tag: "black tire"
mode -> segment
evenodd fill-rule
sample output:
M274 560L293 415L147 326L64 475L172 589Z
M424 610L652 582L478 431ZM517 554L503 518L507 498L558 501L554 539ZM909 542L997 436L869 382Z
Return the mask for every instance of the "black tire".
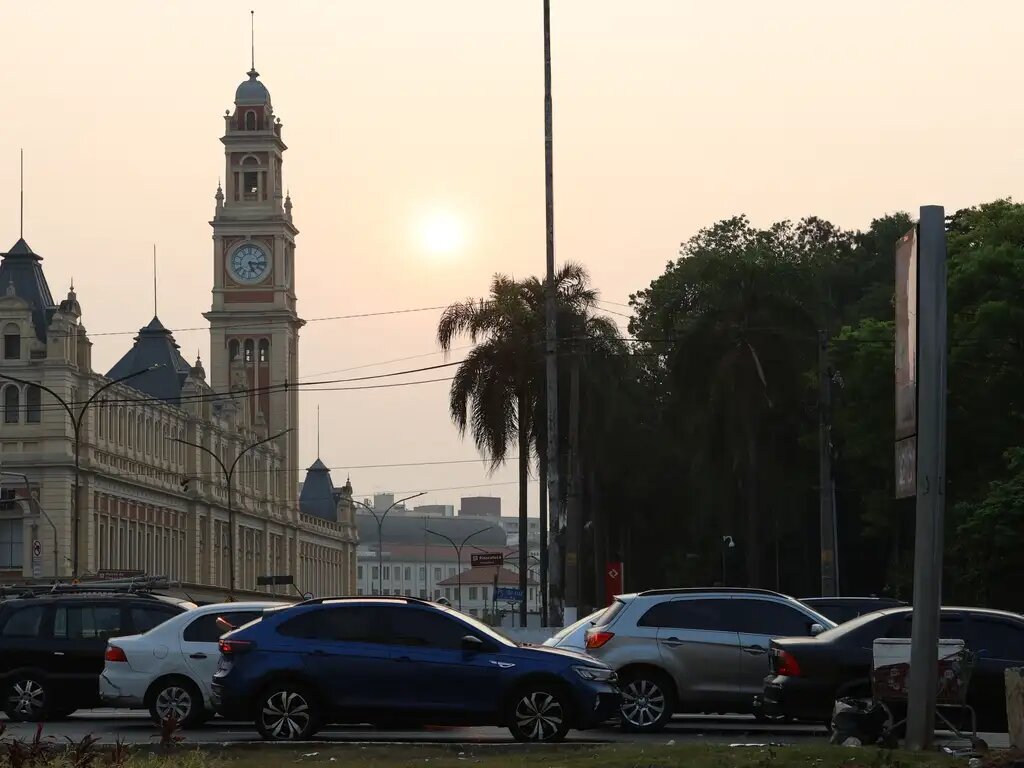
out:
M194 683L184 678L170 678L161 682L151 690L148 697L150 714L154 723L159 725L173 715L176 719L179 728L186 729L196 727L208 718L205 708L202 694Z
M525 685L517 690L511 699L508 708L507 723L510 733L517 742L554 743L563 741L570 727L571 713L569 697L557 687L539 683Z
M258 731L263 739L273 741L302 741L311 739L322 725L323 717L319 703L313 693L302 684L285 681L267 687L258 699L255 724Z
M662 730L670 720L675 710L675 697L673 687L668 677L655 671L641 670L627 673L621 677L619 685L623 697L620 713L622 730L635 733L650 733Z
M22 722L39 722L47 720L52 703L52 696L48 682L40 676L30 673L13 675L3 687L3 710L10 720Z

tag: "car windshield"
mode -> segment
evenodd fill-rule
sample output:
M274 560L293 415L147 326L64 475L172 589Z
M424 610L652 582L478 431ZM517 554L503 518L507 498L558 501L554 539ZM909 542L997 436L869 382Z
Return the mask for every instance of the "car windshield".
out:
M449 608L441 608L450 613L482 634L495 641L503 645L510 647L515 647L516 643L505 637L490 627L471 616Z
M562 629L552 637L552 641L559 641L564 639L577 630L586 625L595 623L604 611L606 609L601 609Z

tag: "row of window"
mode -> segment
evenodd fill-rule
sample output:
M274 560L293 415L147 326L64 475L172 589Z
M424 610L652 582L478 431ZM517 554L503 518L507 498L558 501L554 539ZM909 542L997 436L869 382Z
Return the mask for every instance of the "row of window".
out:
M23 397L22 390L25 389L24 396L25 406L24 419L25 423L41 423L41 391L38 386L32 385L25 387L15 384L9 384L3 388L3 397L4 423L15 424L22 421L22 401Z
M232 361L239 359L240 355L245 363L252 363L255 359L256 347L253 339L247 339L242 346L237 339L232 339L229 343L229 360ZM258 362L265 363L269 361L269 340L264 338L259 340L258 345Z
M433 577L435 581L439 581L446 577L443 574L443 568L439 567L433 568ZM402 577L403 573L402 566L394 566L393 568L395 581L403 581ZM392 577L392 566L383 566L383 580L390 581ZM404 566L404 581L408 582L412 582L412 567ZM419 570L419 582L426 582L426 567L420 565ZM379 571L378 566L371 567L371 578L375 580L379 578ZM364 566L361 565L357 567L357 579L361 581L364 577ZM455 577L458 570L454 567L449 567L447 576L448 578Z

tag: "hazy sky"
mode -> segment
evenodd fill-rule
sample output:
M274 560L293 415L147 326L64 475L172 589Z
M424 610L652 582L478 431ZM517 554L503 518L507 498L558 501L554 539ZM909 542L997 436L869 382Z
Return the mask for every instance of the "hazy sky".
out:
M249 67L249 12L256 9L256 63L285 127L285 178L295 205L299 310L304 318L433 306L484 293L495 270L523 277L544 267L543 124L541 0L338 0L270 2L0 0L0 249L18 239L18 147L26 149L26 238L39 254L58 301L73 276L94 346L94 367L105 373L152 315L150 245L159 245L161 319L171 329L201 328L211 300L213 195L222 166L223 114ZM585 263L608 302L621 302L656 276L688 235L720 218L746 212L757 225L816 213L846 227L865 226L873 216L935 202L953 208L1015 193L1024 183L1021 35L1024 2L987 2L587 0L553 0L556 256ZM447 413L447 383L393 389L303 395L301 464L316 458L315 409L322 405L322 456L341 484L349 466L357 494L437 488L421 501L457 504L461 494L502 495L505 513L515 510L514 466L489 476L481 463L368 469L357 466L474 459L474 447L458 438ZM299 358L303 377L415 355L424 357L338 374L357 376L441 362L434 339L438 310L412 314L310 323L303 331ZM446 241L450 220L463 230L463 243L444 256L431 252L423 221L442 221L437 238ZM208 332L177 330L185 357L208 356Z

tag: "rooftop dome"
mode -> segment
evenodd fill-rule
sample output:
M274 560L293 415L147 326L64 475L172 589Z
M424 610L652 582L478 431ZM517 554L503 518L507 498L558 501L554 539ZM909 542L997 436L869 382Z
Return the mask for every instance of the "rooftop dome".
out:
M241 83L236 90L235 101L236 105L243 106L247 105L252 106L269 105L271 101L269 92L263 83L258 80L259 74L255 69L251 69L247 74L249 79Z

